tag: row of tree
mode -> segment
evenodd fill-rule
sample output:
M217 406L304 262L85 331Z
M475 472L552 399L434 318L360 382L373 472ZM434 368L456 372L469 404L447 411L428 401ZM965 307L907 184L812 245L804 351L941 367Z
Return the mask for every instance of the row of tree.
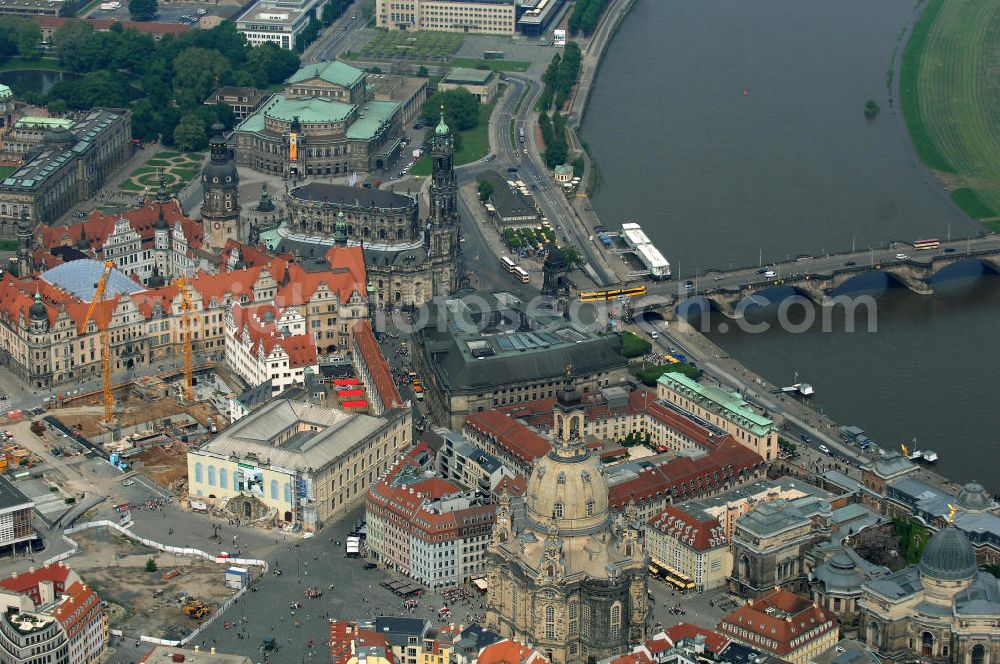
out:
M577 0L572 14L568 22L567 27L571 35L575 35L581 32L586 36L590 36L596 28L603 12L607 4L607 0Z
M30 59L39 57L38 44L41 39L41 33L38 24L30 19L3 15L0 19L0 63L6 62L11 56L19 56Z
M567 118L556 111L551 119L545 112L539 115L539 126L546 148L542 155L547 167L552 169L566 162L568 155L568 146L565 127Z
M65 78L54 85L47 95L26 95L28 101L45 104L53 114L98 106L132 107L133 115L133 136L146 141L160 140L167 145L196 150L206 147L208 128L218 120L230 129L233 125L232 111L225 105L206 106L202 102L219 86L234 85L264 88L284 81L300 67L298 55L273 44L250 47L231 22L227 22L209 30L193 30L178 36L168 35L155 44L150 36L115 24L108 32L96 32L86 21L69 21L52 35L55 52L63 67L80 75Z
M576 42L568 41L562 55L556 53L543 75L544 88L536 107L539 112L547 112L554 105L557 110L562 110L568 96L578 79L581 70L582 56L579 46Z

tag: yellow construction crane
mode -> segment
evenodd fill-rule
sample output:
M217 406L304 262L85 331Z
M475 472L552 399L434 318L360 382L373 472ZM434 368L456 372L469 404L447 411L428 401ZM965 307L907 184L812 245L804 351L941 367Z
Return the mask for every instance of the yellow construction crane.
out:
M192 322L191 313L193 309L193 304L186 288L186 281L183 276L174 281L182 298L181 313L182 311L181 326L184 362L184 386L183 397L186 402L194 402L193 383Z
M105 416L105 423L111 423L114 419L114 401L111 366L111 351L109 325L112 314L102 306L102 320L94 320L99 330L102 356L102 368L103 396ZM92 319L94 312L98 304L105 301L106 288L111 272L115 265L113 261L106 261L103 272L100 278L89 306L83 324L85 329Z

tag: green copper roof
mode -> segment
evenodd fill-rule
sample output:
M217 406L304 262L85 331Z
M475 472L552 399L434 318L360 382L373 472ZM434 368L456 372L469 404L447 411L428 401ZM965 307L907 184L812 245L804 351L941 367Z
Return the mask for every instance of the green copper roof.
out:
M669 389L688 395L706 409L719 413L728 419L736 420L742 427L750 430L756 435L762 436L775 427L772 420L760 414L735 392L728 392L717 387L702 384L678 373L665 373L657 381Z
M12 89L8 86L4 84L0 84L0 98L5 98L12 97L13 95Z
M260 233L259 238L260 242L265 245L268 249L273 251L277 249L280 244L282 239L277 229L271 229Z
M245 120L237 129L244 131L258 132L263 130L265 125L265 116L285 121L290 122L297 116L302 123L332 122L343 121L349 116L355 106L323 98L304 98L288 99L279 94L274 96L270 102Z
M365 75L362 71L354 67L338 61L332 61L325 63L319 63L302 67L289 78L285 83L296 83L320 77L324 81L349 88Z
M441 112L439 123L435 130L436 134L440 135L444 135L449 133L449 128L444 119L443 111Z
M32 128L71 129L73 125L73 121L67 118L58 118L35 116L24 116L15 122L15 128ZM0 97L2 97L2 91L0 91Z
M393 115L399 105L397 102L379 101L371 101L360 107L357 118L348 128L345 136L349 139L367 140L375 137L379 131Z

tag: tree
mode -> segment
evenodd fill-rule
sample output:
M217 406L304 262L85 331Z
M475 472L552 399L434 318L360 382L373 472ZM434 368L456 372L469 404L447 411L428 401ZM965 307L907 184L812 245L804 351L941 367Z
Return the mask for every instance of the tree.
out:
M426 124L436 124L443 105L446 123L454 130L465 131L477 127L479 119L479 103L474 95L464 88L460 88L453 90L439 91L427 99L422 109L422 116Z
M579 156L574 159L572 163L573 173L574 177L583 177L585 170L585 161L583 156Z
M130 15L134 21L144 21L151 20L156 14L158 9L157 0L129 0L128 7Z
M145 564L145 571L151 573L155 572L159 569L154 558L148 558Z
M292 52L286 49L282 49L273 43L266 43L251 49L243 69L253 77L253 85L260 87L266 87L271 84L284 81L296 71L300 65L299 58Z
M429 72L426 66L421 65L416 72L416 76L425 78L429 77Z
M84 46L93 33L93 28L88 22L81 20L67 20L53 35L52 40L61 65L70 68L74 71L82 71L83 62L81 56Z
M207 143L205 123L200 115L196 113L189 113L183 117L177 125L173 132L174 144L178 149L186 151L192 151L204 148Z
M37 58L39 54L38 48L38 44L41 40L41 33L39 25L31 20L20 20L15 33L15 40L17 44L18 52L21 57L31 59Z
M864 113L866 118L870 119L874 119L880 114L881 110L879 106L875 100L870 99L865 103Z
M193 107L199 104L218 86L228 84L233 70L229 61L219 50L191 47L184 50L173 61L173 87L176 101L182 106Z
M60 116L66 113L68 109L68 107L65 101L61 99L55 99L50 101L46 104L46 108L51 116L56 117Z
M479 197L482 202L486 202L490 197L494 191L493 185L487 180L480 180L478 185L478 189Z

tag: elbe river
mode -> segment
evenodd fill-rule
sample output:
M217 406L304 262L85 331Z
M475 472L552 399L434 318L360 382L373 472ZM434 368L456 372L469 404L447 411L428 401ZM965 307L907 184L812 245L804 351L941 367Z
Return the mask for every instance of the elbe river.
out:
M895 50L897 62L905 43L900 31L912 25L917 9L913 0L639 0L611 43L596 82L582 130L604 180L592 203L608 229L636 220L685 279L711 269L773 261L924 238L963 238L983 228L952 205L946 192L916 160L900 115L895 91L891 105L886 80ZM915 438L917 448L937 451L939 471L958 481L978 480L992 492L1000 492L1000 409L997 404L1000 362L1000 277L983 275L979 264L963 264L940 273L932 297L889 286L879 275L857 280L850 294L874 297L876 332L870 333L863 315L852 332L845 331L844 316L834 315L830 333L816 325L802 334L779 330L775 308L754 312L750 319L772 323L765 334L717 330L724 318L713 314L711 340L779 386L791 384L796 376L816 387L815 405L840 423L859 425L887 451ZM869 122L862 113L867 99L876 99L883 113Z

